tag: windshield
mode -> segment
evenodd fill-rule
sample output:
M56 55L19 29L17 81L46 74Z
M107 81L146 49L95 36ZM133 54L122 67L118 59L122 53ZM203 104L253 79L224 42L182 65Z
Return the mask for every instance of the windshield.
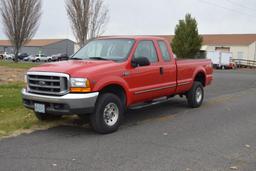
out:
M90 42L84 47L77 52L72 58L81 59L85 59L102 60L106 60L121 61L126 60L132 47L134 43L134 40L132 39L107 39L103 40L94 40Z

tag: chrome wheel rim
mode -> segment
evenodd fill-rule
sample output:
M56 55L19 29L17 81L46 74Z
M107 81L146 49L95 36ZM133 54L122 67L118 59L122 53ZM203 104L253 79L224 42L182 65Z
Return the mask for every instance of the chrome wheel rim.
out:
M114 103L110 103L106 105L104 110L103 117L105 124L109 126L112 126L116 124L118 120L119 114L119 110L116 104Z
M202 89L199 87L196 89L196 102L199 103L202 101L203 95Z

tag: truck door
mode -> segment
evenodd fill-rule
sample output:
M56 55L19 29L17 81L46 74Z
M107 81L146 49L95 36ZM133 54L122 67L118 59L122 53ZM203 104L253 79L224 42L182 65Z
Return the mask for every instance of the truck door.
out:
M177 76L176 72L177 72L176 64L174 58L171 58L171 50L170 48L165 41L160 40L158 41L157 41L159 52L158 52L160 57L161 56L162 61L160 64L161 83L161 87L163 87L163 93L171 95L175 93L177 84Z
M159 60L154 42L150 40L141 40L138 44L134 54L132 58L146 57L150 61L150 65L148 66L140 66L132 68L127 72L131 73L125 78L128 83L130 87L130 90L134 98L132 99L134 99L133 103L145 101L153 99L157 97L161 97L161 94L159 94L159 90L161 93L161 83L162 77L160 73L160 69Z

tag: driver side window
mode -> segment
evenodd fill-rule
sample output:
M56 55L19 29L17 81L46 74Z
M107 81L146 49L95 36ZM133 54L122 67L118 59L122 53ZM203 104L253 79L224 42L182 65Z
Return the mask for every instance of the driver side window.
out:
M156 50L152 41L140 41L134 55L134 58L143 57L145 57L149 59L150 63L155 63L159 60L158 59L157 55Z

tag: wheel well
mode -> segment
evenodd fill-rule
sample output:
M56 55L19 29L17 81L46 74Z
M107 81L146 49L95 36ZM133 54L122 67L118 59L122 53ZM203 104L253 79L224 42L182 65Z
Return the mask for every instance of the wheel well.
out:
M199 72L199 74L198 72L194 80L195 81L201 82L204 87L206 85L206 81L205 74L203 72Z
M116 95L120 98L124 105L125 107L127 103L127 101L126 94L124 88L122 86L113 84L114 85L109 85L103 88L100 92L100 94L108 93L112 93Z

